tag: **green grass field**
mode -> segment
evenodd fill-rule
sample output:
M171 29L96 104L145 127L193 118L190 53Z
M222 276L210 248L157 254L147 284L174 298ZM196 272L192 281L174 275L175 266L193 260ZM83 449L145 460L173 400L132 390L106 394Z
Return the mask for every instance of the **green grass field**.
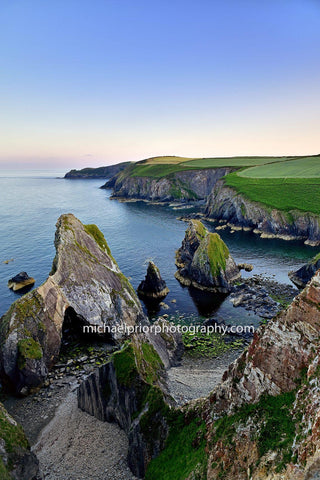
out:
M133 176L160 178L182 171L210 168L231 167L239 169L225 177L225 183L234 188L248 199L261 203L270 208L276 208L284 211L297 210L320 214L320 155L300 157L295 156L289 157L239 157L217 158L190 158L170 156L155 157L138 162L130 166L123 174Z
M225 183L234 188L248 199L264 204L271 208L276 208L284 211L297 210L320 214L320 178L252 178L241 176L235 172L225 177Z
M257 166L250 168L238 173L239 176L249 178L320 178L320 156L310 156L279 163L275 163Z
M277 162L284 162L295 157L243 157L211 158L190 158L169 156L155 157L140 161L132 166L129 174L133 177L144 177L161 178L174 173L181 171L209 168L230 167L248 167L258 165L262 165L266 163Z

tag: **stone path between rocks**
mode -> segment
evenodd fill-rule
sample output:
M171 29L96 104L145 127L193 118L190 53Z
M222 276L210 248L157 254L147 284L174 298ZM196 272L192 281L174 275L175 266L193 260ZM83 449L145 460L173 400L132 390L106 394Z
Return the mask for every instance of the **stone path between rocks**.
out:
M69 392L57 410L55 416L42 431L36 444L33 449L39 460L41 470L45 480L131 480L135 479L128 467L126 459L128 446L128 441L125 433L115 424L100 421L78 409L76 392Z

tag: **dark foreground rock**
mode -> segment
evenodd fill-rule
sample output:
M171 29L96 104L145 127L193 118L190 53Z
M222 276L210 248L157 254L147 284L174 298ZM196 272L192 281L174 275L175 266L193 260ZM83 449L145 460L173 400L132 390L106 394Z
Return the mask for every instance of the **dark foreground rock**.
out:
M169 293L169 289L166 285L165 281L162 278L158 267L151 261L150 261L148 265L147 273L145 279L139 285L137 290L138 294L141 298L157 299L161 299L165 297Z
M320 267L320 260L319 255L315 256L310 262L300 268L296 271L290 271L288 275L291 281L299 288L304 288L311 279L316 272Z
M199 220L191 220L187 229L185 235L182 245L176 253L176 263L178 270L175 276L183 285L189 286L191 285L198 289L224 293L230 292L233 282L240 278L239 269L231 256L227 247L221 238L217 233L210 233Z
M14 291L18 291L23 289L27 287L30 287L35 284L35 279L31 277L25 272L20 272L20 273L13 277L8 281L8 288L13 290Z
M176 404L167 391L165 367L171 366L173 357L168 356L168 350L171 350L171 355L179 352L182 344L180 335L172 335L164 332L157 335L134 335L129 343L120 351L115 353L109 362L101 367L82 382L78 390L78 404L81 409L103 421L115 421L127 433L129 442L128 463L133 473L140 478L144 477L148 465L151 459L159 455L165 444L169 430L169 409Z
M46 378L48 371L58 358L63 331L66 326L81 336L84 327L88 327L88 336L92 331L106 339L117 341L126 337L125 327L146 321L138 298L132 286L120 270L112 256L104 236L95 225L84 225L71 214L60 216L58 221L55 239L56 253L51 274L44 284L13 303L7 313L1 318L0 327L2 341L0 352L0 372L5 383L14 388L17 393L27 393L31 389L40 385ZM104 325L113 330L105 333Z
M8 413L1 403L0 406L0 476L1 480L36 480L40 479L38 460L34 454L30 451L30 446L22 428Z

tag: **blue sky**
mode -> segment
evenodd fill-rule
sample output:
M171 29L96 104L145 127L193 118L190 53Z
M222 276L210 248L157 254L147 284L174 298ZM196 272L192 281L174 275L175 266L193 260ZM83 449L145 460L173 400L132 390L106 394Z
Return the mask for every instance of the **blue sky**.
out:
M160 155L203 156L309 154L320 152L320 2L315 0L224 0L172 1L108 0L0 0L0 161L2 165L28 165L81 167L87 165L99 165Z

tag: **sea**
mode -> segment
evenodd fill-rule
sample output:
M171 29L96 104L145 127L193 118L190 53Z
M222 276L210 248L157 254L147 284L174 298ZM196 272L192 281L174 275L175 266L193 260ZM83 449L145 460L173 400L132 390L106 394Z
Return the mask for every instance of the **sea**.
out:
M183 321L193 322L209 318L221 319L230 324L256 324L260 321L253 313L233 306L228 297L200 292L183 286L175 279L175 251L181 246L187 224L177 218L190 212L190 208L177 210L172 207L138 202L123 203L110 199L111 190L99 189L105 181L100 179L63 179L65 172L60 170L31 170L25 171L1 170L0 178L0 315L4 314L15 300L21 295L8 289L7 284L9 279L23 270L36 279L35 288L45 281L50 271L55 253L54 242L55 224L62 213L72 213L86 224L94 222L102 231L121 270L130 280L135 290L145 277L148 261L153 260L158 267L170 291L163 304L143 305L151 320L166 313L171 318L179 318ZM218 232L226 243L236 262L251 263L255 267L251 273L243 272L244 277L260 274L284 284L290 283L288 272L299 267L313 257L320 250L305 245L301 242L264 239L250 232L231 232L227 229ZM204 222L208 229L214 231L215 223Z

